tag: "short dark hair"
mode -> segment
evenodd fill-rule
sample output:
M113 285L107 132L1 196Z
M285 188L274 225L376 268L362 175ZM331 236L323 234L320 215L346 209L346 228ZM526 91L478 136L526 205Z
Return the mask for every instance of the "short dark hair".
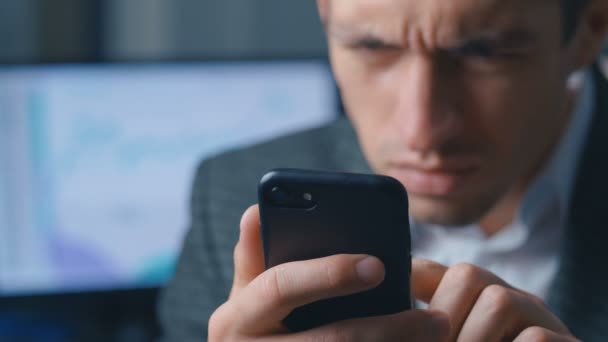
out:
M562 13L563 29L563 33L564 41L567 42L571 39L575 32L579 23L580 16L582 12L588 4L590 0L560 0L561 2Z
M569 42L575 33L579 23L580 16L583 11L591 0L560 0L561 4L561 8L563 39L564 42ZM322 18L324 25L327 25L326 20L328 18Z

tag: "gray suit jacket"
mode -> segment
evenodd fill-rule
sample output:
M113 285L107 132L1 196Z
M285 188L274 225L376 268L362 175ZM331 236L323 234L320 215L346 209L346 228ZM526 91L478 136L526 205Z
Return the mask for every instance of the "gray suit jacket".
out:
M160 318L167 341L204 341L207 336L207 321L214 310L227 298L232 280L233 265L232 252L238 237L240 216L247 207L257 202L257 183L265 171L279 167L291 167L356 172L371 172L360 151L354 131L346 119L342 119L325 127L285 137L260 145L224 154L204 161L197 170L191 201L191 227L185 239L174 277L163 293L159 305ZM579 166L566 237L562 246L560 268L551 290L548 304L578 337L586 341L608 340L608 157L605 150L608 146L608 104L604 96L608 96L608 85L596 68L594 72L598 98L592 131L586 144L585 153Z

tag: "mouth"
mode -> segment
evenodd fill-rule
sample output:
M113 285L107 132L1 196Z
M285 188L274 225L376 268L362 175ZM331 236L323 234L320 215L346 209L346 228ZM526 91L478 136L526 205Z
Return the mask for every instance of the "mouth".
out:
M401 181L410 194L422 196L447 197L458 193L464 190L471 180L478 172L479 166L471 164L467 165L463 164L454 166L426 168L400 164L390 164L387 174Z

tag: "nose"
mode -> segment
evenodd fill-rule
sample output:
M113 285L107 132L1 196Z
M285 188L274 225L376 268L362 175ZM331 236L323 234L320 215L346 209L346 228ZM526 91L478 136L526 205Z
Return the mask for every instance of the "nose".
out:
M442 70L438 62L427 56L417 56L402 65L399 73L399 84L397 88L402 90L397 94L398 99L395 111L396 127L402 140L409 149L421 153L428 153L440 150L447 143L459 135L462 127L462 118L458 116L457 103L458 91L457 86L451 87L455 82L450 79L449 71Z

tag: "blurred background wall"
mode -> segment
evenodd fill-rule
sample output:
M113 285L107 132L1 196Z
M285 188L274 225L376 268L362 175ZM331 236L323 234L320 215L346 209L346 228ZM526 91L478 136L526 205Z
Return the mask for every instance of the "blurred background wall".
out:
M326 50L322 30L318 20L314 1L250 0L79 0L9 0L0 2L0 61L110 60L189 59L206 57L279 56L315 56L324 55Z
M26 60L35 58L39 55L37 17L36 13L37 11L34 1L27 0L21 1L4 1L0 2L0 60Z
M34 64L42 62L83 62L203 60L207 59L292 58L325 57L326 51L323 31L318 18L314 1L251 0L0 0L0 62L6 71L12 68L12 64ZM155 310L158 287L128 291L111 291L99 293L62 293L26 296L3 297L0 290L0 341L6 336L19 336L19 340L145 341L151 340L158 335ZM6 122L25 115L10 113L10 107L2 106L2 100L14 102L15 95L0 89L0 137L11 130ZM335 96L333 82L326 101L335 109L330 99ZM2 227L2 203L0 203L0 231L10 231L11 227ZM0 168L4 167L2 156L2 145L4 140L0 139ZM322 75L315 66L316 74L325 83Z

